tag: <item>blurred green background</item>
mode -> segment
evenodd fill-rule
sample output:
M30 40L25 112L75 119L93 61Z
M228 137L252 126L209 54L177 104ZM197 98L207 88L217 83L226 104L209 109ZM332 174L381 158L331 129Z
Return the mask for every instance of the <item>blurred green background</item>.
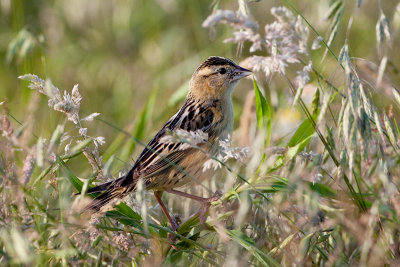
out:
M45 96L39 96L38 104L29 106L33 95L37 93L27 89L26 83L16 79L20 74L33 73L44 78L50 78L60 90L71 90L74 84L78 83L83 99L81 110L82 117L93 112L101 113L100 118L132 133L147 142L155 132L179 107L192 72L208 56L217 55L231 58L238 62L247 56L248 44L244 44L243 53L238 54L236 44L228 43L224 44L223 40L229 37L232 29L221 24L214 31L201 27L202 23L213 10L212 1L156 0L134 0L104 1L74 0L44 1L36 0L0 0L0 99L7 99L7 105L11 114L23 124L34 114L36 118L32 130L33 135L49 138L64 115L48 109ZM359 71L365 73L365 79L375 76L380 61L374 29L380 14L377 1L362 1L361 8L356 7L359 1L348 1L343 4L345 8L332 49L338 55L347 35L351 55L371 61L371 65ZM293 4L327 40L331 31L332 19L327 19L327 15L335 5L335 1L293 0ZM399 11L395 9L397 1L387 0L381 2L383 10L392 24L392 47L384 49L388 55L387 76L393 84L399 84L399 53L395 53L398 45ZM317 67L331 82L340 86L345 79L339 75L339 65L330 55L320 64L324 49L313 50L311 55ZM271 22L270 7L284 5L286 1L251 1L250 8L263 33L263 24ZM105 136L108 147L119 133L96 120L89 128L88 135ZM245 94L252 88L250 80L241 83L234 96L237 124ZM238 9L237 1L217 1L218 9ZM144 125L137 122L152 94L154 109L148 108ZM285 86L281 87L279 81L272 81L269 86L288 95ZM375 87L377 96L383 94L390 99L390 92L385 95L385 85ZM346 30L349 16L355 17L350 31ZM310 31L310 44L316 36ZM367 71L372 65L372 74ZM182 93L175 93L180 89Z
M188 1L180 0L0 0L0 113L2 129L9 129L7 118L11 121L15 134L0 136L0 175L2 179L0 211L1 222L0 243L1 262L16 264L37 262L42 265L75 264L101 265L102 261L128 265L132 260L152 266L164 256L162 243L170 245L165 230L155 232L151 239L136 233L133 227L116 228L119 223L106 217L99 225L96 240L89 238L89 231L82 233L88 221L83 217L70 216L79 197L71 197L76 190L72 188L71 178L106 178L117 177L120 170L129 168L143 147L133 140L129 134L146 143L182 104L191 74L208 57L214 55L228 57L239 63L250 55L248 42L239 50L236 44L222 42L232 36L232 25L219 25L214 29L203 28L202 24L215 8L237 10L241 1L231 0ZM272 105L271 153L264 149L262 134L254 135L249 145L267 155L266 162L257 158L245 166L245 178L260 184L265 200L244 186L236 200L229 200L233 207L218 204L224 228L241 216L237 225L237 236L224 237L202 228L192 236L207 248L203 252L194 246L187 250L189 256L181 261L203 266L203 258L213 258L214 242L222 253L218 263L232 256L237 265L256 264L244 251L244 247L258 258L265 252L289 265L292 260L299 266L306 264L306 259L319 258L328 264L343 265L367 264L369 259L398 258L400 199L398 192L389 199L389 171L398 174L398 152L388 147L384 155L380 150L379 132L373 127L374 136L367 144L372 148L363 150L364 142L356 145L348 152L340 125L352 121L338 118L339 112L346 104L338 94L329 107L326 124L333 129L334 138L328 133L323 133L331 144L338 143L335 152L341 161L338 169L326 155L328 146L306 134L295 132L301 122L307 122L299 104L292 108L294 98L284 77L277 74L270 78L258 72L258 83ZM315 92L322 93L319 103L329 103L325 95L333 90L324 79L348 95L348 78L336 58L347 40L352 63L379 110L379 116L386 112L391 119L399 121L400 108L393 104L392 86L400 88L400 37L400 5L398 0L248 0L251 13L259 24L259 32L264 37L264 25L275 20L271 14L271 7L284 6L293 11L289 3L313 26L326 41L334 36L331 46L334 56L323 47L310 51L310 57L304 56L305 65L311 58L322 79L312 74L309 89L304 88L302 98L309 108ZM82 98L80 118L95 112L102 114L92 122L83 122L89 136L103 136L107 139L100 152L104 165L97 173L81 153L59 169L54 154L64 155L65 142L45 151L43 137L50 141L58 126L65 123L65 114L49 109L46 97L27 88L28 82L16 78L28 72L51 80L61 90L71 92L74 84L78 84ZM242 117L252 122L257 121L253 105L244 105L248 93L254 91L252 80L242 80L234 94L235 126L236 130ZM311 140L302 156L296 159L292 149L290 161L272 175L255 166L270 165L287 156L278 151L288 147L287 142L292 136L299 140ZM169 196L167 206L185 218L198 208L190 202ZM212 179L207 186L213 190L219 189L236 194L232 187L237 179L233 171L223 175L213 175L220 182L227 181L223 187ZM321 201L327 214L327 231L317 228L313 221L315 208ZM391 38L377 42L376 26L383 13L387 17ZM122 228L131 236L125 239L134 244L126 253L113 248L114 236L119 241ZM291 64L286 70L287 80L293 80L303 64ZM147 207L154 223L161 217L161 210L150 203ZM73 124L68 121L64 131L77 140L82 140ZM359 213L357 205L364 208L367 202L350 203L350 196L356 200L365 198L372 207L369 212ZM361 176L345 185L339 170ZM46 165L36 167L30 156L36 150L36 161L45 154ZM356 165L347 167L346 153L355 151ZM387 62L381 82L378 77L380 63L386 58ZM317 35L310 29L308 41L310 48ZM21 185L26 172L32 178L26 186ZM172 251L166 261L179 260ZM257 123L250 124L249 129L256 132ZM267 56L265 51L257 51L254 55ZM385 232L381 237L376 230L385 228ZM353 195L351 182L358 189ZM144 221L148 213L140 212ZM316 261L311 262L317 266L324 266ZM360 154L369 150L366 158ZM156 201L148 196L145 201ZM396 252L391 255L387 248ZM161 219L159 225L166 225Z
M101 114L101 118L124 129L137 134L137 127L143 128L142 132L151 135L178 109L182 102L180 98L167 106L170 96L180 88L184 90L193 71L206 58L211 55L235 56L235 46L220 45L225 36L215 36L211 42L209 30L201 27L202 22L210 12L210 2L192 1L36 1L1 1L0 36L0 80L1 88L0 99L7 99L7 105L11 114L24 125L30 118L31 112L27 112L32 96L38 94L26 88L27 83L19 81L17 77L25 73L33 73L43 78L50 78L60 90L71 90L74 84L78 83L83 99L81 107L81 117L97 111ZM49 138L54 129L63 119L63 114L49 110L46 97L40 96L39 103L32 105L35 120L32 130L34 135ZM88 135L106 136L107 147L119 132L97 121L90 125ZM155 111L147 115L144 125L139 123L141 113L145 107L151 94L155 97L154 101ZM152 136L139 136L147 142ZM125 136L125 141L129 143L129 138Z

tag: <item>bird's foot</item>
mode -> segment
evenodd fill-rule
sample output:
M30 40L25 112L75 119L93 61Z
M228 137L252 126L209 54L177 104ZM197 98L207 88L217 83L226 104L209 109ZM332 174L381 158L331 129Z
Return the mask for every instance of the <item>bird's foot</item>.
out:
M219 200L222 196L222 192L219 190L217 190L212 197L204 199L204 200L201 207L199 217L200 221L203 226L207 227L205 223L206 216L205 216L209 207L210 207L212 202Z

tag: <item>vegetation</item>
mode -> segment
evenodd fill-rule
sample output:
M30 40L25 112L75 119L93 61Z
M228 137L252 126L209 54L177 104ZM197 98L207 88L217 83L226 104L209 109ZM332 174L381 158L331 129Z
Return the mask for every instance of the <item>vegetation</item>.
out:
M0 98L0 264L5 265L93 265L152 266L156 265L225 266L269 265L273 266L396 265L400 264L400 117L399 64L400 4L395 1L291 0L274 1L216 0L212 2L175 0L73 1L69 0L47 1L1 0L0 5L0 79L2 87ZM184 188L187 192L208 197L219 189L224 193L220 200L213 202L204 225L198 220L198 203L168 194L162 196L181 225L176 233L171 231L165 218L151 193L141 190L102 216L90 216L79 212L89 197L74 194L95 184L117 178L129 169L147 142L183 102L191 73L204 59L212 55L227 57L254 71L253 78L240 83L234 94L235 130L232 139L221 142L222 156L212 157L205 168L216 168L215 175L203 184Z

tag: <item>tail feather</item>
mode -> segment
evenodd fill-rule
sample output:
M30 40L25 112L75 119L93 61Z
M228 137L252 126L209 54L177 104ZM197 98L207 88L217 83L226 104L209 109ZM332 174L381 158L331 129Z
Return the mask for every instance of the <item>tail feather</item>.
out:
M122 199L134 190L134 185L124 186L120 183L125 176L118 179L95 187L88 190L87 194L96 193L101 193L88 204L82 211L83 212L90 211L94 212L98 212L105 206L109 204L114 200L118 200Z
M122 192L126 190L121 190L124 188L113 188L109 190L96 197L96 198L92 200L90 204L86 206L83 210L83 212L90 211L94 212L98 212L105 206L115 199L120 199L127 195Z
M105 183L94 187L87 190L87 194L97 193L106 191L112 184L116 184L124 178L126 177L122 177L117 179L116 180Z

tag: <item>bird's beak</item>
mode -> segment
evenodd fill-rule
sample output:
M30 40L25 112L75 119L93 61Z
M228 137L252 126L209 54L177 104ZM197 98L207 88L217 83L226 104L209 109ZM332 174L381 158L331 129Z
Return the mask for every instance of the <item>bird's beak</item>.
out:
M249 70L239 66L236 66L236 68L233 72L233 79L234 81L248 76L251 75L252 71Z

